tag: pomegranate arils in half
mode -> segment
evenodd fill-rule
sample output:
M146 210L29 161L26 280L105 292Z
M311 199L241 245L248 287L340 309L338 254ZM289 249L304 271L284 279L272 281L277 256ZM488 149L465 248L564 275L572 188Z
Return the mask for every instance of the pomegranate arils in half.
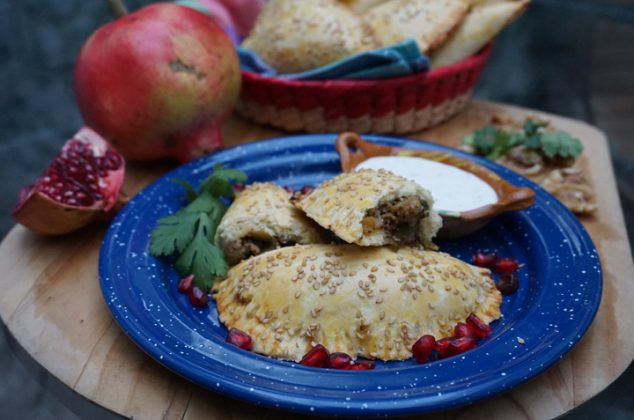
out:
M348 354L341 352L335 352L330 355L329 367L336 369L342 369L346 370L350 368L352 362L352 358Z
M350 365L350 368L347 370L371 370L375 368L375 363L371 361L365 360L361 360L359 361L355 361L354 364Z
M193 280L194 276L193 275L189 275L179 280L178 285L178 291L181 293L189 294L193 286Z
M509 295L515 293L519 287L519 282L516 273L507 273L505 274L501 274L499 279L496 285L497 289L504 295Z
M124 175L124 160L107 142L91 129L84 127L65 143L62 149L34 185L21 192L19 201L14 210L13 215L18 222L37 233L47 235L65 234L80 228L95 220L110 219L127 200L120 190Z
M434 349L436 342L435 338L431 335L423 335L413 344L412 349L413 356L417 363L424 363L428 361Z
M491 332L491 327L487 324L481 320L474 314L470 314L466 321L467 324L471 329L478 337L483 338L487 337Z
M189 299L192 305L196 307L205 307L208 303L209 297L207 293L197 286L193 286L188 294Z
M472 260L474 265L485 268L493 268L497 259L495 253L489 253L487 254L479 252L473 256Z
M493 271L500 274L506 274L513 273L517 271L519 267L519 263L516 259L512 258L499 258L495 263L493 267Z
M447 351L449 356L457 355L465 352L475 347L477 342L475 338L471 337L462 337L454 340L450 342Z
M449 356L449 347L451 343L454 339L453 337L449 337L438 340L437 340L434 346L434 349L437 353L440 358L444 358Z
M323 368L329 366L330 359L328 351L323 345L317 344L307 353L303 357L300 362L301 365L312 367Z
M477 335L466 323L460 322L455 326L454 331L454 336L457 338L468 337L477 338Z
M225 341L240 348L248 351L252 350L252 339L249 335L242 331L235 328L229 330Z

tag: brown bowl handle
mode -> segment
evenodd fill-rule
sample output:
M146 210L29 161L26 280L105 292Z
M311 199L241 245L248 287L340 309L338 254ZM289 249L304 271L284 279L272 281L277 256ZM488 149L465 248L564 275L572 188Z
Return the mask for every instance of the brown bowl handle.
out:
M513 211L522 210L527 208L533 205L535 196L535 192L531 188L525 187L513 187L514 191L508 193L504 196L498 201L498 205L503 206L505 210L503 211Z
M358 164L368 158L375 156L388 155L392 154L393 147L380 145L364 141L356 132L344 132L338 136L335 143L335 147L340 157L341 167L343 172L349 172ZM355 153L351 152L352 148L356 149Z

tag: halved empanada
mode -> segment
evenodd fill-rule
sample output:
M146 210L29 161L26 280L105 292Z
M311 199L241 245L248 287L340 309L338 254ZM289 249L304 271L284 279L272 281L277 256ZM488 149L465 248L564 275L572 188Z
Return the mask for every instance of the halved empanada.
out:
M220 319L227 327L243 330L253 338L253 350L266 355L297 361L315 344L322 344L332 352L344 352L351 355L384 360L399 360L411 357L411 346L421 335L430 334L438 339L452 335L455 324L465 320L472 312L487 324L500 317L501 295L492 281L490 271L467 264L446 254L409 247L394 249L387 247L360 247L352 245L298 245L269 252L242 262L230 270L225 280L216 282L213 289Z
M281 187L271 183L255 183L246 187L236 198L225 214L216 231L215 242L223 251L228 262L234 264L253 255L280 247L298 244L319 243L323 242L321 228L303 214L290 203L291 194Z
M365 246L371 246L404 243L422 243L425 247L433 248L432 239L442 225L441 217L432 209L433 200L429 192L413 181L384 170L365 169L342 174L323 183L311 193L296 203L308 216L324 227L331 230L340 238L347 242Z

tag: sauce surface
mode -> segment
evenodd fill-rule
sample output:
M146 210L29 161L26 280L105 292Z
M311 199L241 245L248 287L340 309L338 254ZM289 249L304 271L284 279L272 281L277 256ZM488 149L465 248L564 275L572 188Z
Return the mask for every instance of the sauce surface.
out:
M418 157L400 156L386 156L384 157L372 157L359 164L355 169L384 169L414 181L431 192L434 200L434 209L439 210L452 211L457 212L471 210L488 204L492 204L498 201L498 196L494 189L484 181L471 173L453 166Z

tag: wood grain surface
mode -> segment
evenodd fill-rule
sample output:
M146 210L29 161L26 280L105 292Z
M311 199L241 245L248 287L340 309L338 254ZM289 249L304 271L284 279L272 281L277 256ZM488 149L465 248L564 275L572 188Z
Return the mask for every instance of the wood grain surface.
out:
M129 340L113 320L101 295L97 273L99 249L106 227L92 227L65 237L41 238L17 225L0 244L0 288L0 317L15 340L35 361L72 390L78 399L83 398L120 415L137 419L278 418L280 413L236 401L203 389L172 373L148 357ZM412 136L457 147L465 134L488 123L492 115L503 111L523 120L527 114L542 114L560 128L581 139L585 146L584 162L597 193L599 209L594 216L581 219L599 250L604 272L604 289L602 302L595 321L581 341L563 360L537 378L506 393L466 407L425 417L479 419L489 418L540 419L556 417L586 401L605 388L621 374L634 358L634 335L630 332L634 324L631 317L631 306L634 301L634 269L605 138L601 132L585 123L510 106L474 101L462 113L443 125ZM226 145L233 145L282 134L233 117L223 128ZM126 192L135 192L173 166L165 163L146 165L128 165Z

